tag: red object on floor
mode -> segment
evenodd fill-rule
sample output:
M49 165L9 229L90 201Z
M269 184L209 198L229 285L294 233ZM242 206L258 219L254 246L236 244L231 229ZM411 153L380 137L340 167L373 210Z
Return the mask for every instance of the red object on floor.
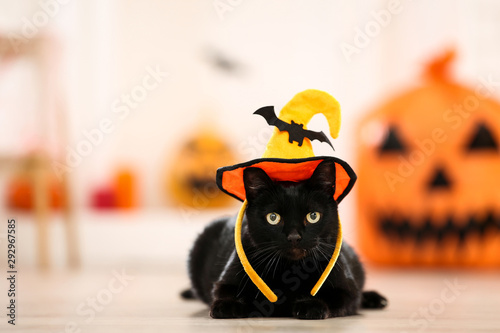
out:
M92 195L92 199L91 206L97 209L112 209L116 207L116 201L117 201L115 192L113 187L102 187L97 189Z

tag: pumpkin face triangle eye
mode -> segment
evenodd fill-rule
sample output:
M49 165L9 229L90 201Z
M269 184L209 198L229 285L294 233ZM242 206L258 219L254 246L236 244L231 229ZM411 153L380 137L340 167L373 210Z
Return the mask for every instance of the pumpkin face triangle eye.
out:
M492 131L483 123L479 123L470 141L466 146L467 151L498 151L498 146L497 141L493 135Z
M402 153L406 151L406 147L403 143L399 134L397 130L394 126L390 126L387 132L387 134L380 147L379 148L379 154L394 153Z

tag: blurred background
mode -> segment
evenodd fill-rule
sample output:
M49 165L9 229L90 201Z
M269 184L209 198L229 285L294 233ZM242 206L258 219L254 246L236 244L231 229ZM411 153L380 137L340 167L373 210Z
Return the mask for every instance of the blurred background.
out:
M500 52L495 42L500 36L496 15L499 5L494 1L319 1L311 3L296 1L261 2L101 1L5 1L1 3L0 122L1 129L0 153L7 158L25 158L42 152L48 160L46 172L49 204L58 207L49 217L60 218L58 211L66 200L70 200L78 233L85 232L88 223L100 228L110 222L109 232L131 227L129 219L144 214L160 214L135 221L142 226L157 220L164 227L200 219L206 221L216 212L208 208L230 206L226 211L231 212L239 205L218 195L212 182L217 167L260 157L271 132L263 120L251 113L261 106L272 105L279 109L298 92L310 88L325 90L341 103L343 122L340 136L334 143L336 156L345 160L357 171L358 127L363 117L393 98L420 85L428 63L450 50L456 51L452 67L453 80L473 88L485 80L493 81L492 98L500 96L495 80L500 78L496 59ZM6 216L21 216L20 224L29 223L35 203L29 197L35 193L22 166L1 173L2 206ZM342 203L341 214L350 234L356 228L355 196L351 195ZM317 116L309 127L328 132L326 120ZM95 237L109 238L105 235L85 237L81 249L85 254ZM331 154L327 145L314 143L316 155ZM152 239L143 255L158 255ZM107 254L88 253L84 261L92 262ZM61 184L63 177L68 179L67 192ZM147 238L158 232L148 227Z
M193 239L212 218L236 213L240 203L218 192L213 182L216 168L260 157L272 131L262 118L251 115L259 107L273 105L278 111L299 91L311 88L323 90L335 97L343 108L340 138L333 141L335 153L325 144L312 142L316 155L333 155L347 161L358 174L358 183L339 208L347 241L359 247L364 261L388 265L477 266L498 267L497 248L500 226L500 198L491 185L499 180L498 144L500 137L500 70L498 62L500 55L500 3L492 0L470 1L358 1L191 1L3 0L0 9L0 217L17 219L20 265L25 268L106 267L117 265L185 273L185 260ZM328 132L327 120L318 115L308 128ZM479 145L478 161L454 150ZM6 240L6 229L2 226L0 242ZM2 244L2 265L7 254ZM476 243L468 244L468 232ZM462 104L462 111L453 108Z
M480 78L497 74L498 40L500 31L496 26L498 4L494 1L318 1L313 3L280 1L265 5L261 2L99 1L2 1L0 23L2 46L0 92L1 155L21 157L39 151L47 152L50 162L49 173L58 178L66 174L71 181L70 192L80 227L92 222L78 214L122 214L122 210L94 209L112 199L113 182L120 176L131 183L131 213L172 210L197 216L202 197L193 204L176 198L168 184L178 165L193 162L180 161L183 145L205 131L215 133L234 163L260 157L270 134L268 126L251 112L262 106L273 105L279 109L298 92L310 88L327 91L339 101L343 110L342 134L335 142L335 155L347 161L356 170L356 128L361 118L381 103L418 84L426 63L451 48L457 53L453 74L460 81L473 86L480 83ZM9 194L15 173L1 172L3 206L14 206ZM344 201L341 212L347 225L354 224L354 195ZM326 121L318 116L309 127L328 131ZM316 154L331 154L327 147L315 143ZM188 223L185 218L173 220L168 216L161 223ZM221 165L215 158L206 162L213 171ZM114 227L120 228L124 222L121 215ZM194 204L197 214L190 211Z

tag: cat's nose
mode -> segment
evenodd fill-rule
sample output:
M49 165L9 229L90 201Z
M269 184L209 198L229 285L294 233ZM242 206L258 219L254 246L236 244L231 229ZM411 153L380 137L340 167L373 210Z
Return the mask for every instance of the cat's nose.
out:
M301 235L295 230L294 230L288 234L287 239L287 240L293 244L299 243L301 239Z

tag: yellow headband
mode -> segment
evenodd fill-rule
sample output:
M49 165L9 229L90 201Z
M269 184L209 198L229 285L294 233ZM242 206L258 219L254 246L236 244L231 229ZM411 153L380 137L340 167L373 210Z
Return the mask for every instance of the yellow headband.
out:
M277 301L277 297L276 295L255 271L249 262L243 248L241 237L242 222L247 206L247 200L245 200L238 214L235 227L235 245L237 254L245 271L249 277L256 286L264 295L269 301L273 303ZM311 291L311 295L315 296L327 278L334 266L339 256L342 243L342 228L339 220L339 229L334 251L328 264L321 276Z

